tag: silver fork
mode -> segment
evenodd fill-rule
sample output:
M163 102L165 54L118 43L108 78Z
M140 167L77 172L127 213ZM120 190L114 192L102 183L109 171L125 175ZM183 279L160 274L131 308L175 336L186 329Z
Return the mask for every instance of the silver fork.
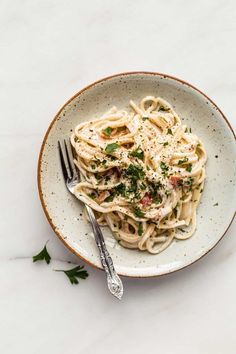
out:
M107 284L110 291L114 296L121 300L123 293L123 285L121 280L115 270L112 259L106 247L103 235L94 214L93 210L89 206L85 204L86 209L90 220L95 238L96 243L98 247L99 252L102 265L106 273L107 279ZM76 185L80 182L80 174L75 165L73 159L73 154L70 141L63 140L65 141L58 141L59 154L60 158L61 166L66 186L70 193L74 194L74 189Z

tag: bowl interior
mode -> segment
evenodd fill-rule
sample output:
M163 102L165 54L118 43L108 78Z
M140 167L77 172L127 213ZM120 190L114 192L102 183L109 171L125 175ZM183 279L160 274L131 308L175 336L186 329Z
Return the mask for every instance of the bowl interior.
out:
M71 250L87 261L100 268L100 262L92 231L90 226L83 216L83 205L66 191L61 173L57 148L57 141L70 135L74 126L83 121L96 119L114 105L129 110L129 99L139 102L146 95L160 96L170 102L185 124L192 128L192 131L198 135L205 145L208 156L206 169L207 177L205 187L197 214L197 229L192 238L182 241L175 241L163 253L156 255L151 255L146 252L125 249L118 244L107 228L103 229L107 246L119 274L131 276L150 276L159 275L171 272L191 264L210 250L220 239L225 232L234 215L235 186L235 179L234 175L236 150L234 136L232 131L219 110L207 97L191 86L176 79L159 74L139 73L118 75L98 82L83 90L72 98L60 111L51 125L46 136L42 147L39 165L39 185L42 202L49 220L55 231Z

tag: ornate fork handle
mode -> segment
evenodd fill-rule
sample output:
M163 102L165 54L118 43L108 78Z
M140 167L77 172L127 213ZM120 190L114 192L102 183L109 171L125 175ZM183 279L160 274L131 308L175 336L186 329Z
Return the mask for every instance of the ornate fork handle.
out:
M86 207L88 214L93 230L95 236L95 240L97 244L99 250L101 262L107 276L107 281L108 287L110 291L113 295L119 299L121 299L123 294L123 286L122 282L120 278L117 274L114 267L112 259L106 247L102 233L92 210L87 204Z

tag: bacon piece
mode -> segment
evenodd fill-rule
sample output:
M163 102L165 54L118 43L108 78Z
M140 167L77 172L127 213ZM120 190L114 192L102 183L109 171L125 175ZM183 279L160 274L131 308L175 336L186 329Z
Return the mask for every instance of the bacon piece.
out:
M101 203L111 194L107 191L102 191L97 198L97 201Z
M175 187L179 187L177 186L181 185L182 178L178 176L174 176L174 175L170 177L169 180L171 184Z
M151 205L153 200L150 194L151 193L146 193L142 199L141 198L140 202L144 207Z

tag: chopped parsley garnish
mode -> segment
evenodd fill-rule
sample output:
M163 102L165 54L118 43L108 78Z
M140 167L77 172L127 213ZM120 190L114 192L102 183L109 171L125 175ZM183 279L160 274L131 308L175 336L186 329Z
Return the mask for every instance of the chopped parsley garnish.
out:
M107 198L106 197L104 201L107 202L112 202L114 198L114 195L113 194L109 195Z
M130 164L127 170L126 171L127 176L128 176L134 181L138 181L139 179L143 179L145 175L145 174L142 167L138 165Z
M161 182L156 182L158 183L153 184L155 183L150 183L149 186L148 186L151 197L155 199L157 196L159 199L158 190L163 187L162 186Z
M97 180L101 180L102 178L102 177L99 173L95 173L94 175Z
M150 118L145 116L141 118L144 120L144 121L149 119Z
M168 142L164 142L163 145L163 146L167 146L168 144Z
M147 189L146 188L146 185L142 182L140 185L140 189L143 190Z
M166 164L166 162L165 164L162 160L160 163L160 167L162 171L162 174L165 176L169 175L168 174L169 168Z
M138 235L141 236L142 236L143 232L143 227L142 223L139 223L138 230Z
M191 186L192 186L194 179L193 177L189 177L185 182L186 185Z
M104 159L102 162L102 165L105 165L107 161L107 160Z
M107 127L107 128L103 130L103 133L108 137L110 137L113 130L113 128L109 127Z
M94 169L97 167L95 165L91 165L91 168Z
M114 188L117 195L126 196L126 187L124 183L121 183Z
M163 201L162 200L161 196L159 196L154 199L155 204L159 204Z
M139 207L135 207L134 210L135 217L136 216L140 218L144 217L145 215L141 210Z
M169 128L168 127L167 134L173 135L172 130Z
M214 206L218 206L219 205L218 202L213 205Z
M192 164L190 164L186 167L186 171L191 172L192 170Z
M95 199L96 198L96 194L94 193L89 193L88 195L91 199Z
M112 144L108 144L105 149L105 152L108 154L110 154L114 152L119 146L119 144L115 143L110 143Z
M128 155L135 157L137 157L139 159L143 160L144 158L144 152L141 148L137 148L137 149L129 153L131 154Z
M178 165L184 164L184 163L188 162L188 158L186 157L185 156L183 160L179 160L178 163Z

